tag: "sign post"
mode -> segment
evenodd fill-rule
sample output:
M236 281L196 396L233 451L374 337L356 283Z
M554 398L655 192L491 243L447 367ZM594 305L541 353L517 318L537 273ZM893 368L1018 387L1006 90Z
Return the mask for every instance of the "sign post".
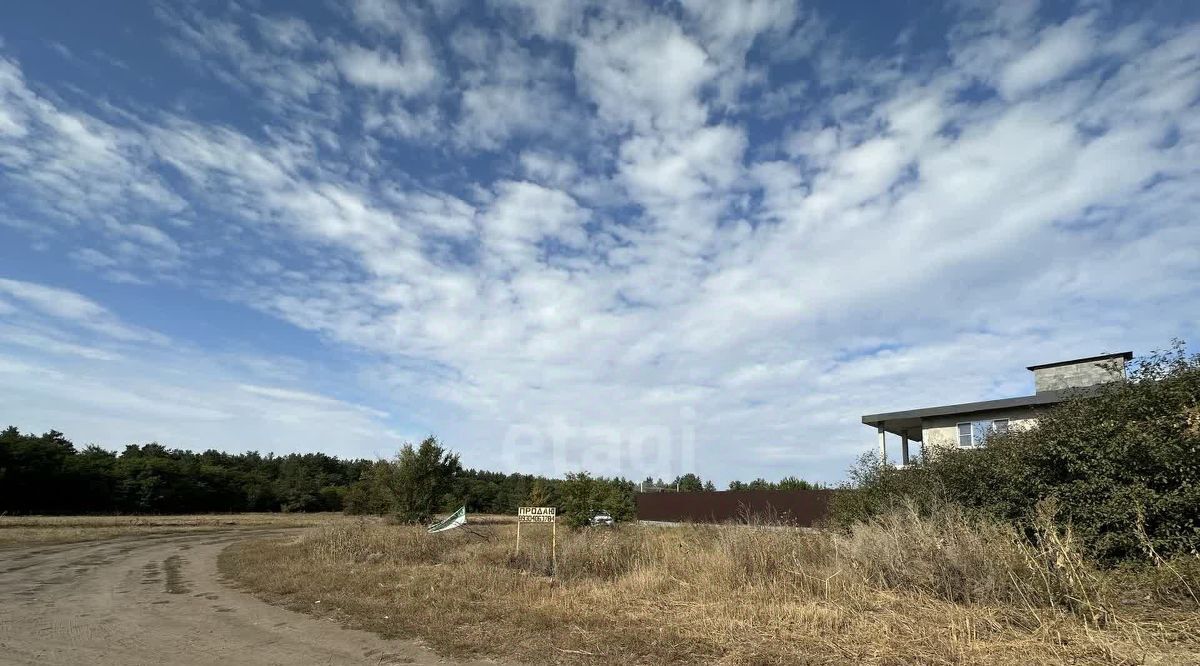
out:
M556 542L556 507L518 507L515 554L519 554L521 523L550 523L552 527L552 570L557 572Z

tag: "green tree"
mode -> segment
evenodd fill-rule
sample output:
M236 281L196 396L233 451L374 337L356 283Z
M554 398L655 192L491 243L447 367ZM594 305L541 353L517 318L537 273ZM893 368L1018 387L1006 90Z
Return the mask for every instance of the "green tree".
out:
M793 476L790 476L782 478L778 483L773 485L780 490L816 490L821 488L821 485Z
M385 515L396 511L396 501L399 494L397 469L395 463L389 461L381 460L375 462L361 473L360 478L351 485L347 492L345 500L345 511L350 514Z
M629 521L637 514L633 498L636 486L633 482L622 479L609 479L593 477L586 472L568 473L560 486L561 508L565 523L571 527L582 527L588 524L595 511L607 511L616 521Z
M582 527L587 525L593 514L599 507L595 506L597 495L596 481L586 471L577 473L568 473L561 487L562 514L565 524L574 528Z
M533 483L530 488L526 501L528 506L547 506L551 504L550 490L547 484L541 479L537 479Z
M607 510L617 522L631 521L636 518L636 504L634 498L636 487L634 483L621 478L602 480L604 487L604 491L599 503L600 508Z
M671 485L679 491L685 492L703 491L703 483L699 476L693 473L687 473L676 478Z
M451 490L454 480L461 470L460 458L442 448L435 437L429 436L417 448L407 443L402 449L397 460L397 481L396 516L404 522L427 522L443 505L447 492Z

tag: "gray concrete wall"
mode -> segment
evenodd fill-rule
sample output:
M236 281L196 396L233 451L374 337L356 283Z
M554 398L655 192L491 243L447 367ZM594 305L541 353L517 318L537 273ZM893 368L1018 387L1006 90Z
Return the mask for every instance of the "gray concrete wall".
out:
M924 419L922 423L922 438L927 451L938 447L953 448L958 446L958 423L1009 418L1010 429L1029 428L1036 424L1037 410L1032 407L1021 407L1001 410L964 414L942 416Z
M1035 390L1039 393L1047 391L1086 387L1117 380L1124 379L1124 361L1118 358L1045 368L1034 370Z

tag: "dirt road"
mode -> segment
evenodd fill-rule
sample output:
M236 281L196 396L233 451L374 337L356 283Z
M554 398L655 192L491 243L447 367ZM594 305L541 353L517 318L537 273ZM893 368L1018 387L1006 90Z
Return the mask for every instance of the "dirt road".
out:
M77 544L0 549L0 664L190 664L435 664L447 663L415 642L383 640L370 633L342 629L335 623L269 605L219 582L216 567L217 553L232 541L269 532L240 530L140 536Z

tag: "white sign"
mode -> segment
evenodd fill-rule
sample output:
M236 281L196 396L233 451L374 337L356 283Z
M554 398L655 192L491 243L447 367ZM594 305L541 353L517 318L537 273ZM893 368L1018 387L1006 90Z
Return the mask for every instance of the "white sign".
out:
M520 553L521 523L547 523L551 524L552 571L557 573L556 524L556 507L518 507L518 513L516 527L516 541L514 555Z
M518 523L555 523L556 507L518 507Z

